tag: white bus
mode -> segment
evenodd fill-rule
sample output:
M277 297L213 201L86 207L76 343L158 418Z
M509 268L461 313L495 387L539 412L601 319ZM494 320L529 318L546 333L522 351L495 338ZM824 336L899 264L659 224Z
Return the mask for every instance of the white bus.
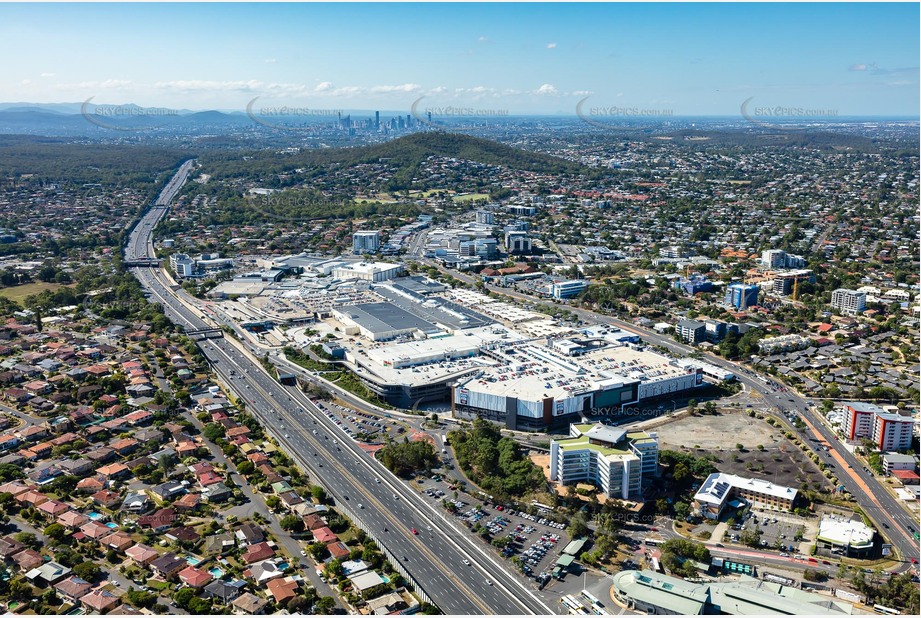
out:
M883 606L879 604L875 604L873 607L875 611L885 614L896 615L901 614L898 610Z

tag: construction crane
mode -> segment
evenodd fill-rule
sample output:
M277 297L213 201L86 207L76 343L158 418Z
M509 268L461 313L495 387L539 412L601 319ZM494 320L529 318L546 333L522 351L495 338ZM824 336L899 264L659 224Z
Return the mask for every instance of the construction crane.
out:
M802 277L808 279L810 275L804 274L798 274L793 276L793 285L792 298L795 303L798 299L798 287L799 281Z

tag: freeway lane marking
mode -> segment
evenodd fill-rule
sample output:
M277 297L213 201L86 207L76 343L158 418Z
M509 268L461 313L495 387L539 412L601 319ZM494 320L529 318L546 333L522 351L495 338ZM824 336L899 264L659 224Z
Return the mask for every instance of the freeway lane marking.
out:
M392 474L372 457L368 458L361 457L362 453L355 451L356 444L343 430L324 415L307 396L295 387L282 386L282 390L291 390L305 407L310 409L331 434L342 432L343 444L353 449L358 456L353 460L356 466L365 466L385 479L384 483L394 492L403 494L404 499L409 496L405 503L427 522L437 527L443 532L442 537L464 556L472 559L474 564L487 576L497 580L498 586L509 598L520 600L506 585L519 588L548 613L553 612L544 602L530 591L517 579L495 561L494 557L476 545L460 532L451 520L429 503L421 499L413 490L397 479L393 484L391 480ZM493 574L474 556L477 552L497 570ZM456 539L470 543L470 548L461 548ZM376 471L373 464L380 466L383 472ZM527 607L525 608L532 613L538 613ZM413 500L418 500L417 504L413 504Z
M347 479L354 487L360 493L371 503L375 505L382 517L391 523L395 530L402 530L404 523L397 520L389 510L371 493L366 493L364 485L342 466L333 454L329 453L327 459L343 478ZM467 597L486 614L491 614L495 613L477 597L469 587L450 573L450 571L419 538L402 533L405 538L423 554L429 558L431 564L439 565L459 590L467 593ZM315 448L328 452L325 446L302 427L299 420L281 406L272 406L275 399L265 391L257 379L253 383L270 409L275 409L283 414L285 419L293 425L292 431L296 432L309 443L313 443ZM236 361L225 351L219 347L215 346L219 353L236 365ZM311 467L305 458L302 464L306 467ZM290 441L279 435L279 441ZM271 430L276 430L270 425Z

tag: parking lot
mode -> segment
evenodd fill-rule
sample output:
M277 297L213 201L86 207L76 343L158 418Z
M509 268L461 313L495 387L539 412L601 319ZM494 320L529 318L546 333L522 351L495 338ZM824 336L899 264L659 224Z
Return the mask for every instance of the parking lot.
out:
M443 500L452 505L456 516L472 529L478 526L486 529L493 539L507 539L507 545L501 552L507 559L518 557L521 562L521 571L527 576L540 579L551 571L558 555L568 541L565 524L553 521L541 516L511 509L503 505L492 505L481 502L471 503L469 496L454 497L455 486L449 484L439 474L428 478L418 478L413 485L430 499L439 503Z
M733 543L741 543L741 536L744 531L757 529L761 531L760 546L767 549L776 549L781 551L781 555L791 555L799 553L800 542L806 531L802 523L787 521L769 513L751 513L743 523L734 525L726 533L727 540Z
M373 442L388 432L401 433L401 429L395 421L354 410L330 402L316 402L319 408L351 437L355 440L357 435L365 433Z

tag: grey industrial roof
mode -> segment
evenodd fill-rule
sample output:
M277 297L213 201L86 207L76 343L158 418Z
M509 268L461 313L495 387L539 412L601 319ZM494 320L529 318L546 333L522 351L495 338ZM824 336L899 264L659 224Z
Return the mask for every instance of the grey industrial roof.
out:
M428 333L438 330L431 322L418 317L391 303L385 302L354 305L348 306L342 309L343 313L348 315L357 323L369 330L376 333L383 333L388 331L418 329Z

